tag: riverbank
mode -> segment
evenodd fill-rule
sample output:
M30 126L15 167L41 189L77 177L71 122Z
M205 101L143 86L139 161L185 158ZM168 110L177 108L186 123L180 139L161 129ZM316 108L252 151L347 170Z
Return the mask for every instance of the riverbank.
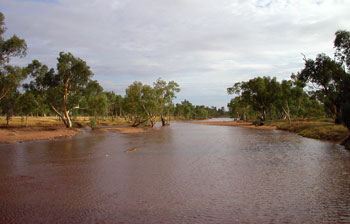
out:
M70 129L68 129L64 127L29 127L25 128L17 127L19 128L14 128L0 129L0 143L9 143L29 141L38 140L48 139L52 139L60 137L68 137L73 136L79 133L79 130L74 128Z
M251 123L253 122L246 122L228 121L194 121L191 123L203 125L208 125L225 126L231 126L249 128L258 129L273 130L277 129L277 127L273 125L256 126Z
M63 124L58 117L28 117L27 121L25 117L12 117L9 123L8 129L6 126L6 121L5 117L0 117L0 143L9 143L29 141L51 139L62 137L70 137L75 135L79 133L79 128L88 127L90 124L90 117L78 117L73 120L73 128L67 129ZM112 119L99 119L95 127L111 126L120 125L122 126L115 128L115 130L123 133L131 133L142 132L138 129L134 129L128 126L126 126L127 122L123 119L119 118Z
M327 120L323 121L301 120L300 120L290 122L286 121L268 121L262 126L255 126L252 122L230 121L198 121L192 122L196 124L206 125L229 126L235 126L239 127L259 129L272 130L282 130L291 132L296 133L302 136L315 139L329 141L336 143L341 143L348 136L348 132L346 128L342 125L336 125L332 122Z
M276 121L268 122L267 125L273 125L277 127L277 129L296 133L304 137L322 140L330 141L336 143L341 143L348 135L348 130L342 125L335 125L334 122L326 121L305 121L299 120L297 121L293 121L290 123L286 121Z

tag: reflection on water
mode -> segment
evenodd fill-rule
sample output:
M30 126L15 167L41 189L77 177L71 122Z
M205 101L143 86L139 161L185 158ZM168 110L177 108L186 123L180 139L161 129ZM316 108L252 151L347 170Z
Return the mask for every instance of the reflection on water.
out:
M237 127L207 126L179 122L167 127L144 133L128 135L110 132L81 135L68 139L0 145L0 223L123 223L256 223L278 223L285 222L298 223L311 222L350 223L350 153L336 145L305 138L286 132L267 130L246 129ZM137 151L125 153L126 149L135 147Z

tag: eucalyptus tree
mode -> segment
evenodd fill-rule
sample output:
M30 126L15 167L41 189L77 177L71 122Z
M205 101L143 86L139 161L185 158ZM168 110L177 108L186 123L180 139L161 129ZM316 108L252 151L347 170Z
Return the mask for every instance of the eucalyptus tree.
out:
M18 112L17 102L20 96L20 95L19 91L15 88L12 89L12 90L8 92L8 93L0 102L1 113L6 114L6 129L9 125L9 122L14 114Z
M183 118L188 119L192 119L193 117L193 112L195 107L194 106L192 103L185 99L185 100L180 103L182 104L177 104L177 109L178 107L177 111L179 111Z
M28 64L28 66L23 69L26 75L32 78L32 80L28 83L23 84L23 86L26 92L30 92L34 97L37 105L36 113L38 114L45 115L50 112L49 102L47 98L47 91L49 87L49 83L53 76L54 76L54 72L55 72L53 68L49 69L48 66L43 64L37 60L33 60L32 63Z
M154 88L156 92L159 109L159 115L163 126L168 125L166 124L170 122L169 118L166 120L167 115L169 117L171 108L173 106L172 101L176 96L176 92L177 94L180 90L179 86L176 82L172 81L169 81L168 83L160 78L158 78L156 82L154 84Z
M25 125L27 128L28 120L28 115L30 114L34 115L33 114L37 112L38 106L39 106L37 101L35 97L32 93L28 91L20 96L19 97L16 103L17 104L18 112L20 112L25 115L26 119L26 123Z
M143 84L140 82L135 81L133 84L129 85L129 86L126 90L126 92L124 104L127 114L129 118L132 122L132 127L136 127L148 121L148 116L146 112L143 107L142 98L142 94Z
M334 41L334 46L336 50L335 52L335 56L339 62L343 65L344 70L346 70L346 74L344 78L340 81L340 89L342 101L341 110L341 118L343 123L349 131L349 135L347 139L342 143L350 149L350 32L348 31L340 30L335 33L336 37Z
M108 112L108 101L107 96L103 93L99 93L99 94L91 96L88 101L89 111L95 118L96 120L98 116L105 116Z
M341 107L343 102L342 91L341 92L342 85L348 75L345 71L341 63L332 59L328 56L324 54L319 54L315 60L311 59L305 59L305 66L302 70L298 75L299 80L312 83L316 85L315 93L318 97L319 100L321 100L329 113L331 117L332 116L336 123L341 123Z
M90 69L86 62L79 58L74 57L71 53L67 53L61 52L58 58L57 69L57 73L48 76L47 79L48 90L47 88L48 101L51 108L61 119L67 128L71 128L72 124L70 116L70 111L75 108L80 106L79 105L83 91L89 82L91 77L93 74Z
M111 116L112 120L114 120L114 117L117 116L117 109L116 98L117 98L115 93L112 90L111 92L107 91L103 93L106 95L108 104L107 113L108 116Z
M194 109L193 114L195 119L199 120L206 119L208 116L208 111L205 107L205 106L202 105L200 106L197 105Z
M319 54L315 60L304 58L305 63L305 67L300 73L298 77L301 80L307 81L314 84L319 88L315 91L319 98L319 99L323 101L326 108L333 116L335 123L343 123L349 131L349 137L342 143L350 149L350 73L350 32L341 30L335 33L336 36L334 41L335 55L335 59L332 59L328 56L324 54Z
M108 102L108 114L111 115L112 119L112 121L115 117L119 116L122 116L123 102L123 98L121 95L117 94L112 91L108 91L103 93L106 95Z
M19 66L12 66L9 64L12 57L24 57L26 54L27 46L24 40L25 39L21 39L15 35L11 36L9 39L5 39L3 36L6 30L4 19L5 20L4 16L0 11L0 102L8 94L19 86L21 81L23 81L26 77Z
M122 96L117 94L116 96L115 103L115 108L116 112L115 113L119 116L123 116L124 111L123 110L124 98Z
M278 99L280 92L280 84L275 78L265 77L258 77L245 82L241 82L235 83L233 87L228 88L227 90L229 94L235 94L240 96L240 100L242 105L251 106L253 110L258 112L263 117L264 121L267 117L267 116L271 117L271 109L274 104L276 99Z
M108 114L108 109L109 103L106 95L104 91L103 92L103 87L99 84L97 80L89 80L86 85L81 91L81 96L78 107L81 112L86 113L86 111L89 115L93 115L96 119L100 116L104 116Z
M242 96L235 96L227 105L228 109L229 107L229 112L231 116L232 117L241 120L247 121L249 117L250 117L252 113L252 109L249 103L247 101L246 102Z
M147 116L148 120L150 123L151 127L153 127L156 122L157 118L157 116L160 110L160 106L158 103L158 96L155 89L148 85L144 85L142 86L141 95L141 100L140 102L144 111L144 112Z

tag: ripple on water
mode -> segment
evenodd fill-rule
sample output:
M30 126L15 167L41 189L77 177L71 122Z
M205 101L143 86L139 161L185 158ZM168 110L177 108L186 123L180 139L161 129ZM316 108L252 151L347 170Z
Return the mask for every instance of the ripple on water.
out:
M261 130L219 126L207 126L176 122L168 127L145 133L127 135L111 132L78 136L68 139L1 145L0 156L0 223L281 223L285 222L296 223L350 223L350 157L349 152L336 145L305 138L286 132L270 130ZM124 151L133 148L138 148L129 154Z

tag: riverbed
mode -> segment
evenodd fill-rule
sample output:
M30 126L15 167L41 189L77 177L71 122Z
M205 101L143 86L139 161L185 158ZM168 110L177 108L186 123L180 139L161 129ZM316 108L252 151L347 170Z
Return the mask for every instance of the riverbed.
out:
M143 133L125 134L112 131L86 131L74 137L59 139L7 144L0 144L0 223L285 223L350 223L350 152L335 144L306 138L285 131L252 129L237 127L200 125L183 122L174 122L169 126L156 128Z

